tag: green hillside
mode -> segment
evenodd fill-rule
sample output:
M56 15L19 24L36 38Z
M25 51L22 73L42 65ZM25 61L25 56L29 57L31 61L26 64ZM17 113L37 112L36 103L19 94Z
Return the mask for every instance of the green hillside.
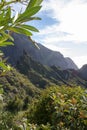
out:
M31 101L33 97L38 96L40 94L40 90L31 83L27 77L22 74L21 74L14 69L13 70L7 73L6 74L5 76L1 77L0 78L1 90L3 87L3 92L5 107L12 102L15 102L17 98L18 99L20 104L20 102L22 103L21 106L22 104L21 108L22 106L21 111L25 105L25 102L27 99L27 103L26 105L28 105L30 101ZM13 109L15 110L18 105L16 106L13 107L15 108L11 108L9 109ZM19 109L20 111L20 108Z
M0 130L11 130L9 129L16 130L86 130L87 128L87 90L77 86L72 88L73 87L65 86L52 86L47 88L43 90L45 91L41 91L40 96L39 94L37 98L33 97L33 101L32 99L30 103L28 100L23 101L25 100L19 99L17 96L14 101L9 101L6 106L3 106L4 108L0 116ZM27 107L25 107L27 109L23 109L23 104L24 102L26 106L27 101L29 103ZM1 98L0 101L1 103ZM0 108L1 110L1 106Z
M24 51L23 56L21 56L19 61L17 63L16 67L19 72L27 76L30 81L36 86L40 88L46 88L46 87L51 85L52 84L60 85L60 86L64 84L64 85L73 86L71 87L78 85L82 86L83 87L87 87L87 81L81 79L78 75L78 71L71 69L64 70L59 67L53 66L50 67L48 66L43 65L36 61L31 58L31 56Z
M43 0L1 0L0 3L0 130L87 130L87 65L84 65L80 70L76 65L70 58L66 58L59 52L53 51L47 48L42 45L37 43L31 39L33 32L40 32L37 28L30 25L34 24L28 25L34 20L42 20L38 16L40 15L36 15L44 4L43 5ZM61 36L65 35L69 35L69 33L59 31L58 36L61 32ZM21 7L18 11L18 7L15 6L17 5ZM21 5L24 7L22 11ZM58 24L61 22L58 19ZM55 44L55 39L54 42ZM39 48L41 49L36 49Z
M8 72L4 75L0 77L0 82L1 86L0 91L0 103L0 130L11 130L9 129L16 130L86 130L87 128L87 90L86 88L87 82L79 77L77 73L77 71L70 69L66 70L62 70L61 68L54 66L49 67L43 65L38 62L34 61L25 51L23 55L17 63L16 69L13 68L12 70Z

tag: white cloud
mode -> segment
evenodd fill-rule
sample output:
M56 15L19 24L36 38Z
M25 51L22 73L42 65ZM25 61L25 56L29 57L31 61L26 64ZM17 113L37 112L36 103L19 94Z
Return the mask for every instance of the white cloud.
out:
M51 25L47 25L45 28L41 29L39 34L37 34L40 42L44 44L47 47L53 50L58 51L59 51L67 57L71 57L74 62L79 66L77 67L81 67L82 65L87 63L87 53L86 49L87 45L87 0L44 0L43 4L42 13L43 16L43 13L49 17L56 20L56 23L55 23ZM68 43L66 46L64 45L67 43ZM63 43L62 44L62 45L59 44ZM79 44L76 44L77 43Z
M43 4L43 6L42 10L44 11L44 10L48 12L47 15L52 18L59 22L60 20L60 24L58 24L51 26L45 28L40 31L42 35L43 34L50 34L48 33L52 34L50 35L55 34L59 32L66 32L71 35L66 35L62 37L59 37L61 36L57 34L58 40L61 41L59 40L69 41L71 40L76 42L80 42L87 41L87 3L85 3L81 0L66 0L68 2L65 2L65 0L50 0L47 1L45 0Z
M83 66L81 65L87 64L87 55L82 56L74 57L72 58L73 60L78 66L80 68Z
M62 47L61 47L56 44L51 44L47 43L49 44L44 44L45 47L49 48L54 51L58 51L62 53L63 54L67 54L63 56L67 57L68 53L70 50L70 48Z

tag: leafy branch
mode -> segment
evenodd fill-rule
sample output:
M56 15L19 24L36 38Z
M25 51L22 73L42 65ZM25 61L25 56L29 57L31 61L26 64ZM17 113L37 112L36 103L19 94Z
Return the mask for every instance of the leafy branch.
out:
M28 36L32 36L32 31L37 32L38 32L40 31L36 28L30 25L29 25L25 23L33 20L40 20L42 19L36 16L36 15L40 10L42 6L41 5L41 4L43 0L8 0L10 1L6 0L1 0L0 5L0 47L9 45L13 45L13 43L14 39L12 38L11 33L15 32L16 33L23 34ZM22 10L20 13L16 11L14 15L13 14L12 4L17 4L20 3L26 5L25 8L25 9L22 13ZM7 41L10 40L9 42Z

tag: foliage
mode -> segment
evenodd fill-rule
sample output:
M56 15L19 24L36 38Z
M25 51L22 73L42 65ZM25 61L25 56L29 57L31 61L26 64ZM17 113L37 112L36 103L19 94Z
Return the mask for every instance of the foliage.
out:
M41 4L43 0L31 0L27 1L23 0L1 0L0 3L0 47L9 45L13 45L13 42L14 40L11 35L13 31L14 32L22 34L29 36L33 35L32 34L32 31L37 32L39 30L34 27L26 24L26 22L34 20L39 20L41 19L35 16L35 15L41 8ZM0 129L3 130L15 129L14 123L12 122L13 118L12 114L7 113L5 109L6 109L10 110L11 108L15 111L18 111L22 109L23 107L26 108L28 107L28 99L26 95L26 98L23 98L24 95L21 96L17 95L17 97L16 98L12 100L8 100L9 98L9 96L8 96L6 101L6 98L4 103L3 100L2 95L0 95ZM7 71L11 70L11 67L5 63L6 62L2 60L3 53L1 51L0 53L0 75L2 82L3 82L3 77L5 75ZM8 86L10 87L6 89L4 85L4 89L5 90L8 91L8 89L10 89L10 91L14 91L14 92L12 92L17 94L18 92L17 88L13 88L15 89L15 91L11 89L13 89L12 86L13 85L15 84L17 87L17 82L11 80L14 80L14 77L13 79L9 79L9 77L7 78L11 81L8 84L8 82L6 78L5 77L5 81L7 81L7 84L6 83L5 85L10 85ZM16 12L13 9L12 4L16 4L20 3L25 4L27 2L26 6L24 11ZM27 89L31 96L33 94L34 90L30 88L30 92L27 86L25 86L25 89ZM1 106L3 106L3 103L6 108L2 109ZM2 88L0 88L0 93L2 93ZM12 96L15 97L11 92L10 97ZM23 86L23 84L21 81L21 86ZM22 98L22 100L19 99L20 98L18 97L22 97ZM22 88L23 92L26 92L23 90ZM11 87L10 84L11 82ZM14 125L14 129L13 127ZM19 85L18 86L19 88Z
M19 13L18 14L16 10L16 13L13 13L12 7L11 4L15 3L17 4L19 2L19 3L24 1L19 0L17 1L18 0L8 0L10 1L5 0L1 0L0 5L0 46L12 44L11 42L5 42L9 39L11 39L13 42L13 38L10 35L11 32L8 33L8 34L5 32L6 30L18 33L20 33L24 34L28 36L32 35L33 34L29 31L33 31L38 32L38 30L36 28L29 25L27 25L24 23L32 20L39 20L41 19L35 16L34 18L34 16L41 8L41 6L42 0L31 0L27 1L27 4L24 11L22 11Z
M40 88L46 88L47 86L51 86L52 84L56 84L60 86L63 85L70 86L74 87L72 86L79 86L79 85L83 87L87 87L87 82L83 80L80 78L79 77L77 74L73 74L75 73L74 70L65 70L65 71L55 66L50 66L52 67L43 65L42 64L38 62L33 59L32 58L27 52L24 52L23 54L18 61L16 67L20 72L21 73L27 76L32 83L36 86Z
M22 104L24 104L23 108L26 108L27 106L30 102L32 98L40 94L40 90L33 85L29 80L30 79L26 79L28 78L18 72L14 69L12 70L5 75L6 76L0 77L0 82L2 85L0 88L0 92L2 93L3 91L4 103L5 103L10 105L11 103L16 101L15 98L16 98L23 101L24 103Z
M1 85L0 87L0 130L86 130L87 128L87 90L80 87L73 88L69 87L59 87L57 86L48 88L41 93L42 95L39 99L35 99L34 95L39 95L41 91L37 88L29 81L25 78L27 77L21 75L14 70L12 70L11 69L9 65L2 61L2 58L0 61L0 81L3 85L3 90ZM41 4L43 0L31 0L27 1L21 0L1 0L0 3L0 47L9 45L13 45L13 43L14 39L12 38L11 33L14 32L21 34L21 33L25 35L30 36L32 35L32 31L37 32L39 30L32 26L26 24L26 22L34 20L39 20L41 19L35 16L37 12L41 9ZM42 71L47 72L46 68L44 68L40 69L40 63L39 66L39 70L36 67L36 62L33 67L36 71L34 76L41 79L40 85L43 86L45 85L42 85L49 82L44 78L48 77L47 73L44 73L43 83L41 75ZM26 6L24 11L20 11L20 13L16 13L13 10L11 5L15 3L17 4L18 2L24 4L27 2L27 6ZM11 70L11 71L9 75L4 76L5 72ZM57 81L58 76L60 80L60 76L56 75L55 77ZM0 53L1 59L2 57L2 53ZM49 71L49 75L53 75ZM34 101L30 102L31 101L33 97ZM37 72L39 71L39 76L36 72ZM4 93L4 96L2 96L2 93ZM54 74L53 70L52 69L53 74ZM30 109L26 111L26 109ZM34 73L33 71L32 76ZM64 80L63 83L65 83Z
M21 114L22 115L23 115L23 111L26 111L28 108L30 103L34 97L38 97L40 94L40 90L33 85L25 76L19 73L14 69L12 70L4 75L5 76L0 77L0 82L2 85L0 87L0 130L10 130L12 127L12 130L13 130L13 127L16 130L17 126L18 128L18 123L16 122L21 122L21 121L23 117L21 118L17 117L19 116L19 112L22 111Z
M33 92L35 91L38 97L39 94L40 96L40 98L33 98L32 103L30 100L32 99L31 97L28 101L28 97L26 97L26 94L30 96L34 96L35 94L34 92L34 95L29 95L26 90L28 90L27 86L29 82L30 81L23 79L26 77L19 74L14 70L12 75L12 73L13 72L8 72L11 73L10 75L8 75L8 83L11 83L11 87L15 85L16 86L12 88L9 88L9 91L4 91L4 95L6 95L6 100L4 97L4 108L2 112L1 110L0 117L0 129L3 130L11 130L9 129L16 130L62 130L86 130L87 126L87 90L77 86L72 88L68 86L69 87L63 86L62 87L56 86L54 88L54 86L47 88L41 92L34 88L34 86L31 86L32 84L30 83L30 92L31 90L31 89L35 89ZM3 77L6 85L7 80ZM14 88L16 89L16 91L12 90ZM20 91L23 87L24 90ZM18 90L18 93L14 93L17 92ZM5 93L10 92L7 94ZM6 90L6 89L7 88L3 89ZM25 80L25 84L24 82ZM26 83L27 81L27 85Z
M13 115L11 113L7 112L4 112L0 113L0 130L9 130L9 128L11 128L13 124Z
M29 122L34 123L39 125L43 124L46 125L47 123L51 124L52 128L52 129L57 130L61 130L65 129L72 130L86 130L87 126L87 90L80 88L82 87L77 87L73 89L74 88L66 87L51 87L47 89L43 92L43 93L39 100L37 102L33 103L28 115L29 121Z
M40 18L36 17L36 13L38 13L41 8L41 4L43 0L28 0L26 6L25 5L25 10L23 11L18 12L13 9L12 4L16 4L21 3L23 4L27 2L23 0L1 0L0 3L0 47L9 45L13 45L13 43L14 39L12 38L11 33L14 32L21 34L28 35L26 36L30 36L32 35L32 31L37 32L39 32L37 31L39 30L34 27L27 24L25 23L33 20L40 20ZM3 70L4 71L8 71L10 68L11 67L7 68L9 67L0 60L0 66Z

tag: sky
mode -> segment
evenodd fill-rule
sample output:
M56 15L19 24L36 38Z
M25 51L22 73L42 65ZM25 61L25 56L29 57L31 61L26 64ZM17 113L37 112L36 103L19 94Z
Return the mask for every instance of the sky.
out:
M28 23L32 25L33 25L39 29L39 33L34 33L33 39L37 42L42 44L52 50L61 52L64 56L65 57L69 57L76 63L79 68L83 66L85 64L87 64L87 0L43 0L42 7L42 8L38 14L36 15L42 18L42 20L40 21L33 21ZM14 8L18 9L20 5L19 5Z
M35 26L40 30L40 32L34 34L33 39L35 39L36 42L40 43L49 48L55 51L57 51L61 52L64 56L65 57L69 57L76 63L79 68L83 66L81 65L87 64L87 0L44 0L42 4L42 8L39 14L38 15L43 19L40 21L34 21L33 24Z

